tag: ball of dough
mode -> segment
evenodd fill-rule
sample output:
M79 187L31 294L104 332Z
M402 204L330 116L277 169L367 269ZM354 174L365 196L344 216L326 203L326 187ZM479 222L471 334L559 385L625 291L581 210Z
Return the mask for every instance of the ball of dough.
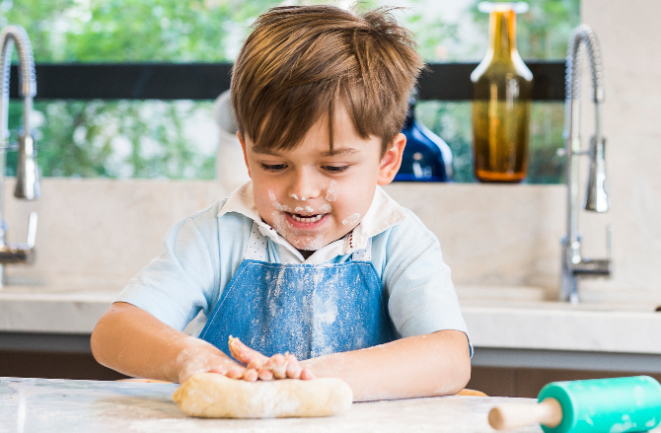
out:
M249 382L241 380L230 379L220 374L204 373L192 376L174 392L173 399L185 413L192 416L214 418L246 418L313 417L332 416L342 412L351 406L353 398L350 386L340 379L326 378L311 380L298 380L286 379L282 380Z

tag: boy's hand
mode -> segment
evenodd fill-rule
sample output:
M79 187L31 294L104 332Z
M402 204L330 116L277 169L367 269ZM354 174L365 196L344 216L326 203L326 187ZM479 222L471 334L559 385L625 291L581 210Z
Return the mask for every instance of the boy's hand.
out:
M181 352L177 358L179 383L184 383L187 379L196 374L203 373L217 373L233 379L240 379L245 374L246 369L213 346L206 342L191 337L188 341L188 347Z
M230 351L233 357L247 366L242 377L244 380L253 382L259 379L265 381L276 379L283 379L287 378L294 379L310 380L316 378L310 369L306 368L301 368L295 356L291 354L278 354L274 355L270 358L253 349L249 348L237 338L230 337L229 344Z

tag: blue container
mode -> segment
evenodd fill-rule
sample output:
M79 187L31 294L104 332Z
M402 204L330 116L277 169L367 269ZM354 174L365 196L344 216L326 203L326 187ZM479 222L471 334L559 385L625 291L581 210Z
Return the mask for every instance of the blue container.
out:
M447 182L451 180L452 172L451 164L452 160L452 154L448 145L439 137L415 119L416 92L413 92L409 100L409 108L405 124L401 132L407 137L407 143L405 148L401 167L393 181Z

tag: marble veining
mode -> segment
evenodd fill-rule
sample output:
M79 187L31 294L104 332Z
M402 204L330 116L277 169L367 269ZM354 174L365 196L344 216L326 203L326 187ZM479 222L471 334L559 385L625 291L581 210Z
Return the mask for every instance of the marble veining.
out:
M307 433L340 432L377 432L381 433L402 432L493 433L487 422L487 413L493 406L514 399L455 396L362 403L354 404L349 411L339 416L327 418L248 420L201 419L186 416L170 398L177 385L91 381L0 378L0 432L14 433L89 432L101 433L124 432L160 433L194 431L198 433L225 431L240 432L303 432ZM517 431L519 433L540 433L541 429L537 426ZM517 402L534 403L534 399L516 399Z

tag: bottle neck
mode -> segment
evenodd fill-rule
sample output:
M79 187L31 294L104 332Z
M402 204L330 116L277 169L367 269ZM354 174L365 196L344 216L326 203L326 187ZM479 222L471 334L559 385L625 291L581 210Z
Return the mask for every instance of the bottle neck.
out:
M516 14L512 9L495 11L490 14L490 48L495 58L504 57L510 57L513 52L516 52Z

